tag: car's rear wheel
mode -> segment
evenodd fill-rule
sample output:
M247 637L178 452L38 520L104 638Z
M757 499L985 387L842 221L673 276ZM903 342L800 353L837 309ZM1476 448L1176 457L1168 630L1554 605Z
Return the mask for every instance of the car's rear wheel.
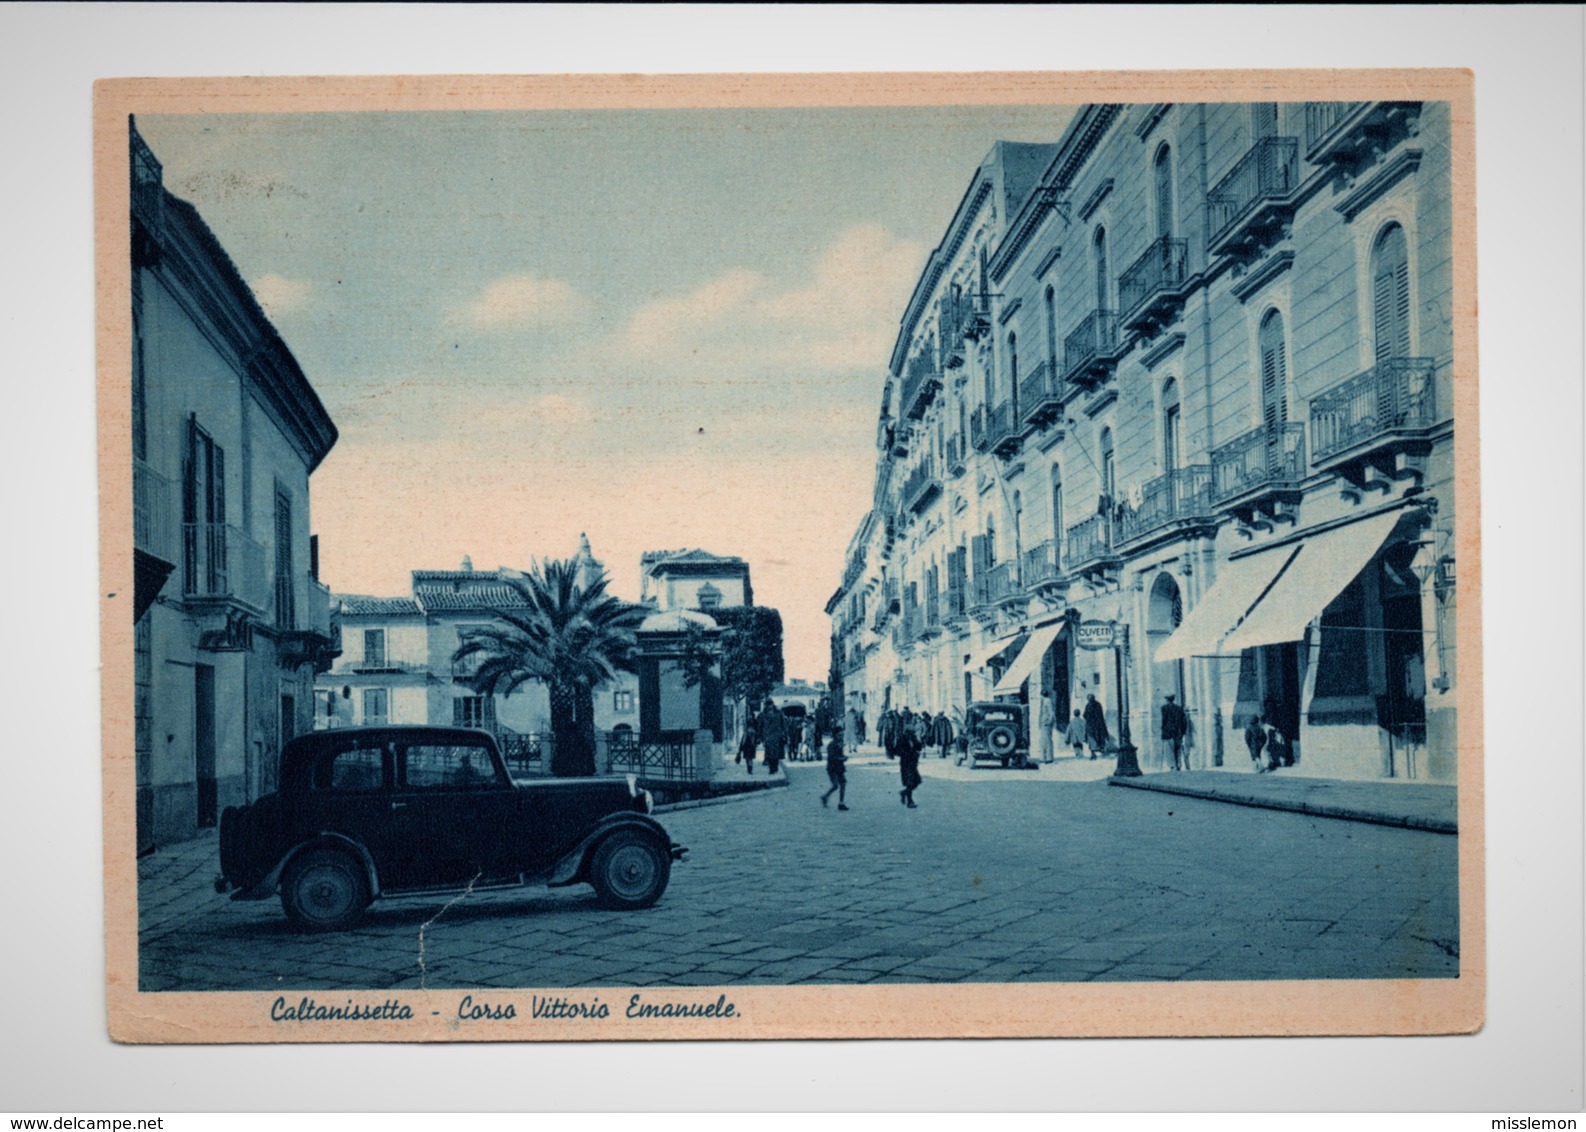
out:
M311 849L298 854L285 869L280 893L284 912L293 923L304 930L319 932L343 930L357 922L370 902L369 886L361 863L348 852L334 849Z
M634 831L620 831L611 835L599 846L592 861L589 879L604 906L621 909L638 909L652 906L663 893L669 881L670 853L654 839Z

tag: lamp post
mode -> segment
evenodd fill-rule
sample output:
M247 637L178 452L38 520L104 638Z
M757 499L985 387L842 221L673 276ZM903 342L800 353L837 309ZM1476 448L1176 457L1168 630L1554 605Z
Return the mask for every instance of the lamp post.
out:
M1119 710L1119 737L1118 758L1114 777L1138 777L1142 774L1137 758L1137 748L1132 744L1129 722L1128 692L1125 678L1129 637L1127 624L1116 624L1114 647Z

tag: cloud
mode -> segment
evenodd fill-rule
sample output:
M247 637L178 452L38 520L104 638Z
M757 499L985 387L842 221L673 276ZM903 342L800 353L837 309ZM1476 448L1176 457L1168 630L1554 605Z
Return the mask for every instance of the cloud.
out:
M817 256L807 283L781 287L761 272L741 267L732 269L685 296L656 299L640 308L628 323L619 345L627 356L660 364L701 364L715 367L827 372L877 368L886 364L902 312L925 260L926 248L917 242L901 240L879 225L853 226Z
M553 326L577 321L587 305L585 299L571 286L562 280L523 275L502 277L487 286L481 295L464 310L467 320L477 327L488 329L509 326Z
M313 288L308 281L292 280L273 273L268 273L258 278L252 285L253 292L267 315L272 319L294 313L307 307Z

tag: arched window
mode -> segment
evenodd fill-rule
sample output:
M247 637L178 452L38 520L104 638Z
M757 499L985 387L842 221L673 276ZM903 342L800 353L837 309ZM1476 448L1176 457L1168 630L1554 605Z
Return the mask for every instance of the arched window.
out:
M1175 380L1169 377L1164 386L1162 400L1162 445L1164 470L1169 473L1178 469L1182 456L1181 417L1179 391Z
M1171 237L1174 231L1174 202L1171 151L1169 146L1164 144L1157 150L1153 165L1156 211L1156 228L1158 237Z
M1286 389L1286 356L1282 315L1274 309L1267 312L1261 322L1258 334L1258 350L1260 359L1262 418L1264 424L1272 429L1287 422Z
M1373 288L1373 311L1375 358L1380 363L1390 358L1410 356L1411 350L1409 321L1410 309L1410 284L1406 242L1403 229L1396 223L1386 228L1379 237L1373 250L1370 268Z
M1049 374L1048 378L1049 386L1054 388L1057 374L1057 351L1055 299L1055 288L1049 285L1045 290L1044 301L1046 343Z
M1094 235L1093 244L1095 276L1096 308L1099 311L1108 309L1108 255L1106 230L1099 226Z

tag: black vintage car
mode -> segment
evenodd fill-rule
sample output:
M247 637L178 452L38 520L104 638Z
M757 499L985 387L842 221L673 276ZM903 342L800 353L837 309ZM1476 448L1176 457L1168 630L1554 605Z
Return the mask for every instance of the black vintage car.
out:
M392 726L324 730L292 739L282 752L280 790L244 807L227 807L221 818L219 892L233 890L233 899L264 899L278 892L288 918L308 931L340 930L354 924L376 896L532 884L563 886L588 882L608 908L644 908L658 901L668 883L671 864L686 854L652 816L652 798L632 777L512 781L492 734L468 729Z
M966 712L960 740L961 750L957 763L962 766L966 761L973 770L982 761L998 762L1003 768L1033 769L1039 765L1029 759L1029 734L1025 707L1021 703L996 701L971 704Z

